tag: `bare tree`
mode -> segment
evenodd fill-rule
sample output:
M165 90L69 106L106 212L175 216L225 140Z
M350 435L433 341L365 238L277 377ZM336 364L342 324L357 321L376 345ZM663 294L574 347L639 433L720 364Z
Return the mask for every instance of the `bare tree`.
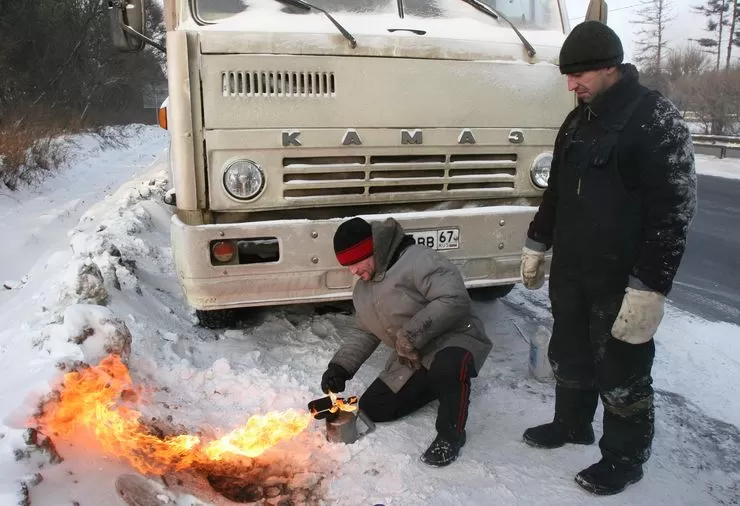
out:
M729 25L729 33L727 46L725 70L729 70L731 63L731 57L733 46L740 46L740 32L737 31L738 18L740 15L740 6L738 0L729 0L731 4L730 12L731 16L731 21Z
M0 127L4 121L14 121L21 117L39 117L29 111L31 107L53 112L59 121L102 120L101 114L90 115L89 111L127 111L137 106L144 86L163 79L162 57L150 50L137 54L121 54L114 49L110 40L110 24L107 3L99 0L35 0L31 2L0 0L0 111ZM158 2L149 2L147 25L149 33L159 40L163 38L162 9ZM11 110L24 112L11 115ZM114 117L109 114L107 121Z
M695 104L693 108L698 118L705 126L705 130L714 135L731 134L737 134L739 130L737 120L740 109L740 69L730 69L726 71L718 71L706 72L692 78L690 93Z
M712 38L704 38L696 39L696 42L702 47L708 50L709 53L716 54L716 65L715 70L720 70L721 50L724 34L724 28L728 26L729 22L728 17L728 12L730 8L730 0L708 0L705 5L692 7L693 11L703 14L707 19L707 26L706 30L716 35Z
M114 49L110 39L110 20L106 2L98 0L36 0L30 1L0 0L0 161L0 183L12 188L20 181L28 181L35 174L53 169L61 159L61 154L47 141L63 133L142 119L144 89L151 84L164 81L162 56L146 50L140 54L121 54ZM148 33L161 42L164 35L162 10L159 3L150 1L147 19Z
M707 55L697 44L690 44L685 46L668 50L665 67L665 74L668 81L668 88L666 93L680 110L684 112L693 112L698 103L695 93L700 89L697 84L699 77L706 69L709 64Z
M660 74L663 64L667 41L665 37L665 32L668 22L672 20L673 16L670 11L670 0L643 0L641 8L636 11L637 20L633 22L642 27L635 32L636 38L636 50L635 61L648 73Z
M689 44L681 47L668 50L667 55L665 70L669 77L673 82L683 76L695 76L701 74L706 68L708 61L707 55L695 44Z

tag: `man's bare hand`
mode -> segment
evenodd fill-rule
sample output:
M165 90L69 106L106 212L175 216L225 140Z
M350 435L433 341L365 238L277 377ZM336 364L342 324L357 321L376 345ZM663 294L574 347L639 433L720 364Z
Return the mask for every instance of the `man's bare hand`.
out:
M413 345L407 333L400 329L396 335L395 348L401 362L410 367L417 370L421 366L420 362L421 362L420 354ZM403 359L411 364L405 364Z
M399 355L398 359L400 363L404 366L414 370L418 370L422 367L420 361L416 361L403 357Z

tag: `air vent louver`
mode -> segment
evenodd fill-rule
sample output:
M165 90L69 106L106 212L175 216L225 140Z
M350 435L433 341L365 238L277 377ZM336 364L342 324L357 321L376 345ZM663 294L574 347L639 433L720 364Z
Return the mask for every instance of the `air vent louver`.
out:
M222 93L224 97L333 97L336 92L334 72L260 71L222 71Z

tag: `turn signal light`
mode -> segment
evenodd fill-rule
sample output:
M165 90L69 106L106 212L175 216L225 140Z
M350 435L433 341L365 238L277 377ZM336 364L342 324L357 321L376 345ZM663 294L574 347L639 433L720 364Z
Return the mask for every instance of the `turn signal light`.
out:
M235 253L235 247L231 242L219 241L212 244L211 251L213 258L219 262L224 263L230 262L233 258Z
M166 130L168 128L167 117L167 108L168 107L164 106L158 109L158 123L161 128Z

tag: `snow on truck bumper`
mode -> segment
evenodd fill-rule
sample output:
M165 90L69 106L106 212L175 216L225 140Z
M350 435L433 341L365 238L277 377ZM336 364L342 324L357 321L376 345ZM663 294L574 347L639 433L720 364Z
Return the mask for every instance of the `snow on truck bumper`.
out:
M338 300L351 298L354 279L347 269L339 265L333 252L333 234L344 218L324 220L286 220L245 223L189 226L173 215L171 226L172 247L177 271L188 302L197 309L210 309ZM476 287L516 283L519 279L520 256L527 228L537 208L520 206L500 206L452 210L403 213L393 215L418 241L438 249L460 268L468 287ZM275 254L267 262L219 264L212 259L212 246L219 241L271 242ZM369 221L383 220L390 215L362 215Z

